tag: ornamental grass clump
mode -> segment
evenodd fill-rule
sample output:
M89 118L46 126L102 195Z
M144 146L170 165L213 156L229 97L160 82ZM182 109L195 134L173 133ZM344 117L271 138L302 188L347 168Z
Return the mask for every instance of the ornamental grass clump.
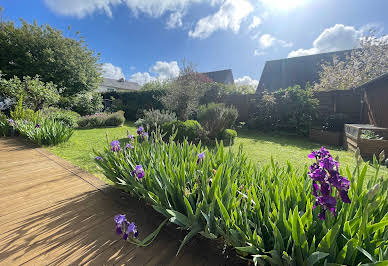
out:
M217 239L234 248L239 256L258 265L307 265L332 263L351 265L382 262L388 259L388 180L379 174L379 161L383 161L383 155L373 161L371 167L375 174L366 180L368 165L362 165L357 153L357 166L352 172L346 167L340 169L338 161L333 159L325 149L312 153L317 163L310 169L296 169L288 162L286 167L281 167L272 160L269 165L258 166L251 163L240 147L237 153L223 148L222 144L211 150L185 141L179 143L172 141L164 142L158 132L152 132L147 142L138 137L127 140L133 145L133 149L123 149L119 151L112 151L109 143L104 152L95 152L103 160L96 160L106 177L123 190L143 200L167 218L151 235L141 240L127 237L129 241L141 246L148 245L167 221L188 232L177 252L193 237L198 234L211 239ZM329 200L319 198L330 196ZM323 171L320 176L318 169ZM325 220L322 214L325 210Z

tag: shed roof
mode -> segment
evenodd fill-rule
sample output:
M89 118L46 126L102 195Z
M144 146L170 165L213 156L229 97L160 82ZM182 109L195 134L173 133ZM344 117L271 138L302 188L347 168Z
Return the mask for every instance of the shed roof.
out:
M215 82L226 84L234 84L234 79L232 71L232 69L227 69L223 70L209 72L206 72L202 73L211 79Z
M319 73L321 69L321 65L324 63L332 60L335 55L341 60L344 60L350 54L352 50L345 50L343 51L339 51L296 57L267 61L265 64L256 92L261 92L265 90L270 91L275 91L281 88L285 88L296 85L303 87L308 83L312 84L319 81Z

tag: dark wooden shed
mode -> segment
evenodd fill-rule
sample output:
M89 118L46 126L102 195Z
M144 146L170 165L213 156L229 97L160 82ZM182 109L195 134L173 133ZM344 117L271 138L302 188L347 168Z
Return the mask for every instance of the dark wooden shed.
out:
M372 125L383 128L388 128L388 73L385 74L366 83L356 88L355 90L362 91L364 95L364 108L367 109L363 111L367 113L369 123Z

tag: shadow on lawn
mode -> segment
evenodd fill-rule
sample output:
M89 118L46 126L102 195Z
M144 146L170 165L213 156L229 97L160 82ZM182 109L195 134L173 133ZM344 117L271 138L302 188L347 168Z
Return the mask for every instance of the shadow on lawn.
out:
M344 151L343 147L327 145L325 145L313 142L306 137L298 135L285 132L273 131L275 132L265 132L254 130L242 129L238 131L238 137L242 139L249 139L254 141L258 143L263 142L272 142L284 146L296 147L302 149L310 150L319 149L322 145L331 150L340 151Z
M215 245L208 240L194 238L181 252L176 258L175 254L184 235L173 226L163 228L156 240L148 247L140 248L122 240L114 231L113 216L118 213L123 213L127 214L128 219L136 223L140 232L140 238L143 238L155 229L163 219L159 214L139 200L132 198L112 187L107 187L102 191L93 191L85 193L57 202L53 205L25 215L27 217L10 221L6 231L1 233L0 248L0 264L6 260L16 260L20 262L43 264L71 264L78 265L87 262L97 265L127 264L134 265L165 265L169 264L186 265L224 265L229 264Z

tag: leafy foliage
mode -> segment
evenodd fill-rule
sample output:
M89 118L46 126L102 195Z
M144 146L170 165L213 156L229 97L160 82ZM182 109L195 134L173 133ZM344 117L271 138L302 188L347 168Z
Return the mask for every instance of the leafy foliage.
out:
M142 126L148 128L152 131L156 129L158 127L160 128L163 124L178 120L177 119L176 114L167 110L157 110L152 109L150 110L145 110L142 118L138 119L135 123L136 126Z
M36 111L40 109L54 104L58 102L59 98L59 92L56 86L51 82L46 82L41 81L40 77L36 75L33 79L29 76L24 76L22 80L21 80L16 76L8 80L4 78L4 75L0 73L0 97L5 98L13 99L14 102L18 102L21 97L23 97L23 102L26 107L32 109Z
M63 95L68 96L91 91L97 88L101 80L100 75L100 65L98 64L99 56L95 56L93 51L88 48L82 37L75 39L64 37L61 31L55 29L48 25L40 26L35 22L29 25L26 21L21 20L21 26L17 27L14 22L2 22L0 34L0 59L0 69L9 77L16 76L20 78L27 76L34 77L38 74L44 82L52 82L60 88L63 88Z
M318 210L313 209L314 201L311 184L307 175L307 169L300 171L295 169L289 164L284 169L272 161L270 165L258 167L249 162L240 147L239 152L226 151L222 145L213 150L206 150L200 145L190 144L186 141L179 143L172 141L165 143L157 133L153 133L150 140L139 143L136 138L133 144L134 148L112 152L108 146L104 152L95 154L99 157L97 163L102 169L106 177L122 189L143 199L159 212L179 227L188 231L178 251L196 234L213 239L222 237L228 245L233 246L240 256L252 261L257 265L307 265L332 263L352 265L360 263L374 263L387 260L388 217L387 212L388 180L379 177L379 162L375 159L372 166L376 171L373 178L366 180L367 165L361 167L359 163L353 173L347 168L340 170L341 175L345 175L350 179L349 197L353 200L351 204L337 204L337 216L330 215L324 220L317 219ZM144 172L141 180L131 174L137 165L141 165Z
M249 123L250 127L255 128L259 128L263 130L281 130L300 133L298 134L307 134L313 120L317 115L318 100L315 99L311 90L307 88L302 90L299 85L285 89L281 89L275 92L271 93L264 92L262 96L256 104L256 110L251 117Z
M235 130L231 129L225 129L222 134L222 139L225 145L233 145L234 141L234 140L237 136L237 132Z
M14 127L19 132L21 136L25 137L35 143L41 145L56 145L60 143L66 142L71 137L73 133L73 129L61 122L56 121L49 119L44 119L39 123L29 121L24 121L20 120L16 121Z
M170 139L168 138L172 137L177 141L182 142L186 139L190 142L198 143L199 141L203 140L207 136L206 135L202 127L197 121L193 120L188 120L184 122L182 121L174 121L166 123L162 125L162 132L167 135L165 135L165 139Z
M122 126L125 121L124 112L122 111L117 111L119 112L111 113L100 113L92 115L86 116L81 117L78 121L77 123L79 128L93 128L111 126Z
M166 94L164 90L139 90L141 91L121 92L109 92L103 93L103 97L106 103L111 105L109 107L111 111L123 110L125 113L125 118L130 121L135 121L143 116L143 110L156 109L163 110L163 106L159 99L162 95Z
M66 125L69 127L73 127L73 128L77 127L77 122L80 117L81 116L77 113L69 110L61 109L53 107L49 107L44 109L40 111L41 115L45 118L64 123Z
M207 89L213 82L206 76L195 71L193 67L189 65L190 66L184 66L180 74L176 79L172 80L167 88L166 93L161 97L161 101L165 108L176 113L179 119L183 121L187 119L197 111L200 101L201 97L203 97Z
M207 132L207 134L210 139L214 139L218 137L221 138L222 133L225 129L233 127L238 116L238 112L236 108L232 107L227 107L222 103L217 104L215 103L208 103L210 104L201 106L197 114L198 120Z
M35 111L31 109L25 108L23 104L23 97L22 95L19 99L19 100L13 111L10 111L11 118L15 121L18 120L26 120L35 123L39 122L41 118L40 111Z

